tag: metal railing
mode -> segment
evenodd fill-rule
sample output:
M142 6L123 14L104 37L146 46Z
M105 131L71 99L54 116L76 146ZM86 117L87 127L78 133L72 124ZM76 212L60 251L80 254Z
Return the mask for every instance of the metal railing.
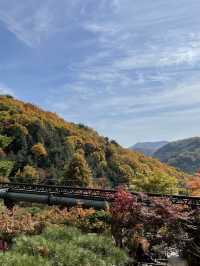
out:
M70 197L80 199L86 199L103 201L112 202L115 197L116 190L112 189L98 189L90 188L76 187L66 186L44 185L38 184L16 183L0 183L0 189L7 189L8 192L23 193L44 194L44 195L48 194L54 195L58 197ZM174 204L182 204L194 207L200 207L200 197L193 197L181 195L167 195L151 193L146 193L146 195L152 198L162 198L170 200ZM143 200L141 193L134 192L130 192L135 196L141 201L145 201L145 196ZM148 197L146 202L148 205Z

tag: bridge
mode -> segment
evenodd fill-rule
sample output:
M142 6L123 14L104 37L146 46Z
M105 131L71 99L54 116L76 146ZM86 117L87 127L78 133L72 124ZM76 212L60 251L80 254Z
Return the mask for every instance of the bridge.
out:
M112 189L98 189L77 187L67 186L62 186L34 184L14 183L0 183L0 199L3 199L5 204L8 208L12 208L16 202L28 202L46 204L51 205L70 206L74 206L79 204L85 207L91 207L97 209L106 209L114 200L116 190ZM157 198L165 198L170 200L174 204L184 204L194 208L200 207L200 197L190 197L182 195L167 195L150 193L146 193L148 197ZM130 192L137 197L139 201L143 201L145 205L148 204L148 200L142 199L141 194L142 193Z

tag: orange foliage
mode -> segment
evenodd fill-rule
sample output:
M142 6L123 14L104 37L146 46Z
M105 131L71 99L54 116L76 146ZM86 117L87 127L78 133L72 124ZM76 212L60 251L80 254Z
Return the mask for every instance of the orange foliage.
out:
M192 196L200 196L200 171L196 173L193 177L189 178L187 183L186 186Z
M39 156L43 157L46 157L48 155L46 150L44 146L42 145L44 144L38 143L34 145L31 150L32 150L32 151L36 156L41 157Z
M67 222L73 224L79 219L88 217L89 216L95 213L95 210L93 209L83 209L80 207L74 207L69 210L66 208L62 210L56 207L54 208L47 209L40 213L36 216L36 219L40 221L47 222L55 224L63 224Z
M25 233L33 233L37 231L37 228L39 228L40 224L38 221L34 221L30 213L25 213L21 214L20 211L20 209L16 207L12 212L12 214L9 210L5 209L0 213L0 231L1 235L8 236L14 236L18 234Z
M16 207L11 211L5 208L6 207L1 207L0 218L0 237L6 239L11 238L23 233L26 234L36 234L41 232L45 225L50 224L69 224L75 226L82 227L86 227L90 225L85 224L88 216L89 217L97 212L93 209L83 209L78 206L72 208L68 210L67 208L63 209L62 210L56 207L50 207L39 211L38 213L32 214L27 210L20 207Z

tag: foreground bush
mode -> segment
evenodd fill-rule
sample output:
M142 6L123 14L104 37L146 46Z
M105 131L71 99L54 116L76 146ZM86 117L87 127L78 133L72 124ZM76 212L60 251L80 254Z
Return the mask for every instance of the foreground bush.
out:
M1 265L6 266L38 266L40 265L47 266L53 265L48 262L48 261L41 257L37 257L31 256L25 254L23 255L13 252L8 252L10 253L6 253L6 255L1 253L0 256Z
M10 266L50 266L91 266L123 266L127 261L127 257L124 252L114 246L112 239L104 236L98 236L95 234L83 234L77 229L71 227L54 225L45 229L41 235L33 236L21 236L15 239L15 243L11 251L0 256L1 265Z

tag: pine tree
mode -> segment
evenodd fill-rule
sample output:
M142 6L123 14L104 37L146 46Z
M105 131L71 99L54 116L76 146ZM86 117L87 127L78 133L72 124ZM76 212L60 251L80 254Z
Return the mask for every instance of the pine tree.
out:
M92 178L92 174L91 170L88 165L85 159L83 154L78 152L76 153L75 153L69 165L66 175L66 180L72 180L76 185L81 186L88 186L91 184Z

